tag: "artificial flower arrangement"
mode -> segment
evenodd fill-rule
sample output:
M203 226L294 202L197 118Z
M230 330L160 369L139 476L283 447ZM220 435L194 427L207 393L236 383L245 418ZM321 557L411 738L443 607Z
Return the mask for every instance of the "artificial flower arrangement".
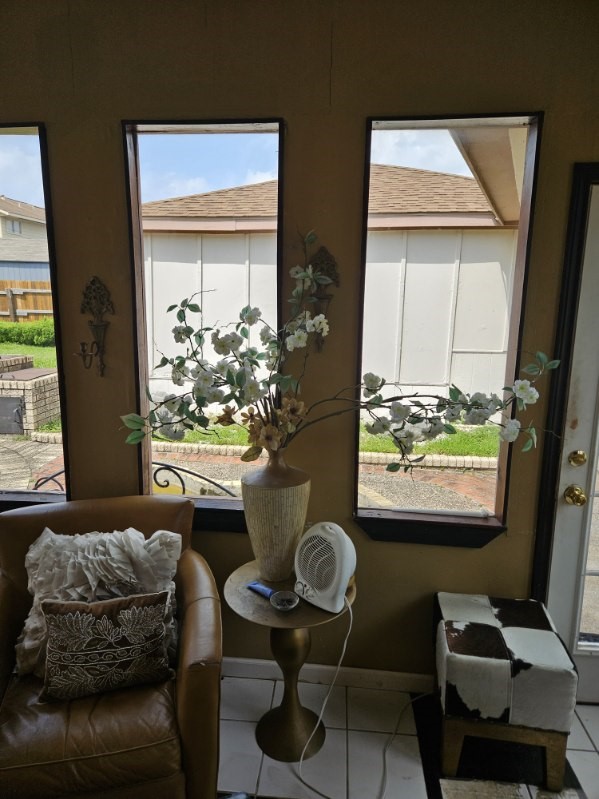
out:
M540 351L522 371L528 376L504 388L504 398L479 392L466 394L454 385L449 386L448 396L412 394L382 395L385 378L366 372L360 385L343 388L333 395L307 404L302 397L301 384L311 352L320 348L329 331L329 322L320 309L324 291L339 280L336 267L324 247L309 257L317 235L312 231L302 238L305 265L296 265L289 273L296 283L289 301L290 319L278 330L263 322L260 308L247 306L240 310L238 322L214 328L194 325L193 320L202 311L194 296L169 307L167 312L175 312L177 323L172 330L175 342L185 346L185 353L170 358L163 356L157 367L169 368L172 382L180 391L151 399L153 406L146 418L134 412L121 417L129 431L127 443L139 443L149 431L175 441L183 439L186 431L200 429L217 436L214 425L242 425L247 431L249 448L240 458L246 462L256 460L265 449L269 455L285 448L304 431L330 417L350 412L359 413L370 419L365 428L371 433L390 436L397 449L397 459L387 465L389 471L409 469L424 456L413 457L415 443L456 432L455 424L461 422L469 425L498 424L500 438L510 443L523 436L523 452L536 446L536 429L530 424L525 427L513 416L514 404L519 411L536 402L540 394L533 383L544 373L560 365ZM290 353L299 353L299 377L285 371ZM219 359L212 363L202 356L208 340ZM249 344L250 329L259 325L260 347Z

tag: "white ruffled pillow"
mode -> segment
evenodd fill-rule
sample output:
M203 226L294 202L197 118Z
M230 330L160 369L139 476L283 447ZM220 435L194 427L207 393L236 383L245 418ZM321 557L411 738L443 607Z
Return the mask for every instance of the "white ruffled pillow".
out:
M182 546L180 534L158 529L149 539L134 528L108 533L93 532L80 535L58 535L47 528L30 547L25 560L28 577L28 589L35 599L16 644L16 669L19 674L33 673L44 678L47 632L41 602L48 599L68 601L76 600L89 602L134 594L170 591L171 606L165 620L169 655L173 655L176 647L175 592L174 578Z

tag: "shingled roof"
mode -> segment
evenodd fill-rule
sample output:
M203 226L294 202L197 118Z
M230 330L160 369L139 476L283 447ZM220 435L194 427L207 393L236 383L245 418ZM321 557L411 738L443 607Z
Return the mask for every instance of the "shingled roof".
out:
M7 216L44 223L45 223L45 210L37 206L9 198L4 195L0 195L0 215Z
M487 225L495 222L492 210L484 194L474 178L404 167L375 164L371 165L369 218L376 223L376 216L384 217L388 222L393 217L409 221L407 217L425 217L432 224L441 222L440 216L468 217L471 221L477 217ZM148 202L142 205L144 227L152 227L150 220L167 219L189 220L276 219L277 199L277 180L219 190L211 192Z

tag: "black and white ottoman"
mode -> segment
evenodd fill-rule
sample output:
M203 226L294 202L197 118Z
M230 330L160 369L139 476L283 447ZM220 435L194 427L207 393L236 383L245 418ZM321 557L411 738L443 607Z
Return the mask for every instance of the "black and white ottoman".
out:
M576 669L543 604L533 600L503 599L485 596L441 592L435 595L437 675L443 713L442 773L447 776L455 776L458 768L464 736L484 737L542 746L546 753L546 785L549 790L561 790L564 776L567 738L571 728L575 708L578 677Z

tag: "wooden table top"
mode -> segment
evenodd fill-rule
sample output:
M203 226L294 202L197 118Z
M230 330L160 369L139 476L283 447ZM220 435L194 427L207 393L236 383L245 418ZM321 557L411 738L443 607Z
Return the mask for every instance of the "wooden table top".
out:
M295 578L293 574L288 580L276 583L260 579L257 563L255 560L242 565L229 576L224 587L224 594L226 602L238 615L247 620L268 627L285 629L308 628L329 622L346 612L346 606L338 613L331 613L315 606L300 598L298 606L289 611L279 611L273 607L268 599L247 588L250 582L257 580L276 590L294 590ZM346 593L347 601L352 605L356 595L355 581L351 580Z

